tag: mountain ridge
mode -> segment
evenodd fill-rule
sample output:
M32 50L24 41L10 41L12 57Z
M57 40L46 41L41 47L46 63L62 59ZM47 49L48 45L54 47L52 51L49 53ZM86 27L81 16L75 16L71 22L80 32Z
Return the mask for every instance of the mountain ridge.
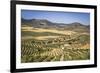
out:
M45 19L23 19L23 18L21 18L21 23L22 23L22 25L29 25L36 28L55 28L55 29L58 28L59 29L75 30L75 31L78 30L79 31L79 30L82 30L82 29L87 31L89 31L90 28L90 25L84 25L78 22L73 22L73 23L66 24L66 23L55 23ZM78 29L80 29L78 30Z

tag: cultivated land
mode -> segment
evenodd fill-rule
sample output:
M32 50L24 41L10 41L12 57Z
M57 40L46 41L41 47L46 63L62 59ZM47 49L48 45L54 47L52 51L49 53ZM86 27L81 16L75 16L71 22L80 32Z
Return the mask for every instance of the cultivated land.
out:
M89 28L86 26L82 25L78 23L74 23L75 25L72 24L72 26L68 26L62 25L65 27L59 26L57 26L57 23L56 26L54 26L55 24L53 23L49 24L51 23L46 21L41 20L41 21L39 20L30 22L26 22L25 19L23 23L22 21L21 32L21 62L23 63L38 62L42 62L59 61L65 61L82 60L86 60L90 59L90 39ZM50 24L54 24L52 25Z

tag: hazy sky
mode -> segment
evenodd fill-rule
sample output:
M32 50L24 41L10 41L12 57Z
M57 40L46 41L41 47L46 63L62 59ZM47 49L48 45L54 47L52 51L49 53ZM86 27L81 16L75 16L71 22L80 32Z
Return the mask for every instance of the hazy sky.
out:
M90 23L90 13L86 13L72 12L63 12L49 11L45 11L31 10L21 10L21 18L28 19L46 19L53 22L58 23L70 23L77 22L87 25L91 24Z

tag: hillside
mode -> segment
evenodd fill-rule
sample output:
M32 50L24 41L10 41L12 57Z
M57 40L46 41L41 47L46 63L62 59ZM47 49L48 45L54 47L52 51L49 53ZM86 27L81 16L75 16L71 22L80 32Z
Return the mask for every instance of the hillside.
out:
M60 61L67 61L72 60L70 61L77 60L86 60L90 59L90 40L89 25L84 25L80 23L76 22L71 23L69 24L61 23L57 23L51 22L47 20L43 19L36 19L28 20L22 19L21 26L21 57L21 61L22 63L37 62L43 62Z

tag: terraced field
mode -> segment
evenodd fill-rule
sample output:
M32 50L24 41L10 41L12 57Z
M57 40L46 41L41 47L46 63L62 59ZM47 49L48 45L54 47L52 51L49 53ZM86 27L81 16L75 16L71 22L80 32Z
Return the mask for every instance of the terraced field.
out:
M36 28L24 26L22 26L21 33L22 31L21 38L21 62L23 63L38 62L42 62L59 61L67 61L72 60L70 61L77 60L86 60L90 59L90 35L87 33L86 32L82 33L72 31L52 29Z

